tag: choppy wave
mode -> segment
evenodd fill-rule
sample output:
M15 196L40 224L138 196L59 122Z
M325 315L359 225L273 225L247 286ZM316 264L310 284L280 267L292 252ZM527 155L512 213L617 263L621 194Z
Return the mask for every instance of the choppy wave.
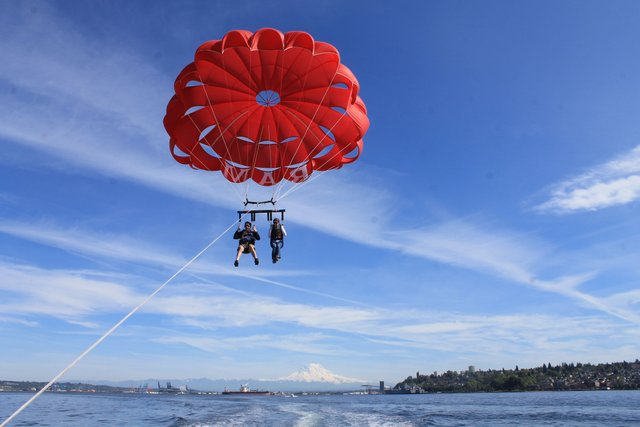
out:
M46 393L37 400L16 419L12 426L93 426L106 425L189 427L284 426L308 427L341 426L403 427L416 426L480 426L503 427L516 425L577 427L610 425L621 426L640 425L640 391L603 391L599 392L562 392L408 395L341 395L303 396L293 399L277 396L248 397L183 395L179 396L147 395ZM29 393L0 393L0 419L4 420L29 397Z

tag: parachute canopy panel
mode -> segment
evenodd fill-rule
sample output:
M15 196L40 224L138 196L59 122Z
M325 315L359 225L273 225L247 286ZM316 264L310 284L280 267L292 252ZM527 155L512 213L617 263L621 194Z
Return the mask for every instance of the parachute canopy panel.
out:
M250 180L264 186L274 185L284 179L293 182L304 182L313 172L337 169L356 160L362 151L363 138L369 126L366 108L358 94L359 84L352 72L341 63L337 49L328 43L318 42L305 32L282 32L267 28L253 33L246 31L230 31L222 39L205 42L196 51L195 60L184 68L175 81L175 94L168 104L164 125L170 137L171 153L177 161L197 169L220 171L227 180L238 183Z

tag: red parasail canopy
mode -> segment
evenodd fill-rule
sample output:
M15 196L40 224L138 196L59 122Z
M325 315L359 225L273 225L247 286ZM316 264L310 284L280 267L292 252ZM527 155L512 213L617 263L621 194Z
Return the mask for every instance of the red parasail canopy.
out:
M284 179L293 182L303 182L315 171L337 169L356 160L362 152L363 137L369 126L365 104L358 95L359 84L352 72L340 62L340 56L336 48L328 43L318 42L305 32L283 32L267 28L254 33L238 30L228 32L222 39L205 42L196 51L195 60L184 68L175 81L175 94L168 104L164 125L170 137L171 152L177 161L197 169L220 171L228 181L239 183L250 179L263 186L273 185Z

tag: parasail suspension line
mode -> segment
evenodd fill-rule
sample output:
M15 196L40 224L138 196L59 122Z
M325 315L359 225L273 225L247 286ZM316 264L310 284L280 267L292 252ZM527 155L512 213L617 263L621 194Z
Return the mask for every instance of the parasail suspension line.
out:
M328 170L322 170L317 172L308 179L301 183L296 186L290 187L283 195L279 196L277 200L283 199L283 198L296 191L297 191L304 186L317 179L321 176L330 171ZM348 147L344 147L335 154L341 154ZM329 161L336 155L334 155L322 164L320 167L322 167Z
M315 118L324 102L325 98L329 92L329 90L334 81L338 71L337 67L330 80L330 83L325 90L319 103L313 115L305 126L306 126L305 130L303 134L299 140L304 141L306 136L312 125L315 119ZM301 144L296 147L292 159L296 156L301 146ZM278 184L279 188L278 188L277 192L279 192L284 184L283 182ZM303 86L306 85L306 76L305 78L305 82Z
M134 308L90 346L85 350L73 361L51 380L40 390L19 408L8 418L0 424L0 427L4 427L37 398L48 389L68 371L72 368L90 352L101 343L129 318L146 304L168 284L176 277L185 270L224 235L235 225L235 220L230 226L213 240L168 279L144 300L139 305Z

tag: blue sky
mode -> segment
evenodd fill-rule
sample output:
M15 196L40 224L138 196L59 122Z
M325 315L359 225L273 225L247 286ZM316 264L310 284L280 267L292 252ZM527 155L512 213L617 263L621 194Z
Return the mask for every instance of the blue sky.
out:
M636 2L555 1L345 2L149 2L1 2L0 7L0 145L0 379L50 379L234 221L240 205L236 190L217 174L192 170L172 160L162 122L175 78L203 41L221 38L228 30L272 27L284 31L302 30L339 48L343 62L357 75L371 123L359 161L338 171L326 173L287 196L278 207L287 208L287 238L282 263L254 265L245 257L237 270L232 265L236 245L228 234L68 374L67 378L123 380L153 377L280 378L313 362L341 375L369 380L399 381L414 372L535 366L545 363L627 361L640 355L640 222L640 59L638 52L640 5ZM268 242L261 241L257 252L268 262ZM263 218L257 225L264 234L268 223Z

